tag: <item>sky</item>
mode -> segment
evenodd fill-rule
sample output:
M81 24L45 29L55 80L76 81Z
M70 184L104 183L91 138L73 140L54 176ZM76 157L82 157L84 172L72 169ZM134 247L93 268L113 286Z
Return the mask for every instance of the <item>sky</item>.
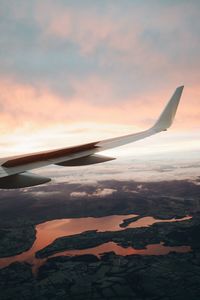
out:
M131 145L112 150L109 154L126 158L130 156L134 158L161 155L172 157L198 157L200 146L199 123L200 109L200 88L199 84L200 72L200 21L200 1L158 0L141 1L137 0L83 0L70 1L66 0L17 0L1 0L0 19L0 155L5 156L54 148L64 147L130 133L145 129L153 124L176 87L184 84L184 91L174 124L170 131Z

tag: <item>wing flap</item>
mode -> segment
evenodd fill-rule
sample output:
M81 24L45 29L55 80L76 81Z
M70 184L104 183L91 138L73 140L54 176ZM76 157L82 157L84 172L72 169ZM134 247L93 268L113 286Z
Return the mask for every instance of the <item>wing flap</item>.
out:
M56 164L56 165L63 166L80 166L96 164L105 162L114 160L115 158L103 156L101 155L89 155L87 156L78 158L61 162Z
M97 142L94 143L90 143L82 145L66 148L55 150L42 152L28 155L20 156L15 158L11 158L2 164L2 167L9 168L11 168L29 164L50 160L55 160L61 157L63 157L75 154L75 153L82 152L90 150L95 150L95 148L99 148L96 146Z

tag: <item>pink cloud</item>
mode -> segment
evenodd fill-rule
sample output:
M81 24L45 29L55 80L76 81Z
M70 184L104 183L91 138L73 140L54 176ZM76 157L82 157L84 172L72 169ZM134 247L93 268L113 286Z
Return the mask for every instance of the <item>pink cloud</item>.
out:
M71 8L54 1L48 1L48 10L46 1L41 2L37 2L35 13L35 18L42 31L44 38L48 38L54 36L64 39L69 39L78 45L83 54L91 54L101 43L110 49L120 51L124 61L128 60L129 64L131 61L138 62L144 62L148 58L148 64L153 64L159 61L163 62L166 61L166 55L160 49L156 49L156 42L150 45L147 41L141 39L141 35L149 29L161 32L165 35L171 34L173 36L175 31L180 28L180 24L186 20L188 11L195 16L195 8L189 3L182 3L181 5L165 6L159 5L160 14L155 10L151 9L151 5L133 5L131 9L125 13L121 13L119 18L119 6L111 5L108 9L105 14L99 13L97 9L93 7L85 7L85 9ZM190 31L187 27L181 32L179 29L179 43L184 41L194 39Z
M79 45L80 49L83 54L89 54L103 41L105 41L111 37L115 33L118 26L111 20L109 15L105 16L101 16L94 10L92 14L90 10L85 10L83 11L70 9L58 4L52 3L48 5L48 11L46 11L46 5L43 3L38 3L37 8L36 19L42 30L45 38L49 38L51 36L55 36L64 39L68 38Z
M62 98L51 92L45 88L39 90L29 85L20 84L7 79L0 79L0 101L1 111L0 115L1 119L1 132L25 126L32 128L38 128L44 126L50 126L58 124L70 124L76 122L90 122L120 124L132 124L143 128L151 125L153 121L157 118L161 110L171 95L172 90L156 90L150 94L144 93L136 98L135 95L113 105L109 104L109 99L114 97L114 93L113 89L109 84L102 81L97 78L91 78L82 82L74 82L74 86L75 91L74 95L67 99ZM199 108L200 89L197 85L196 87L187 87L185 88L174 126L177 129L193 128L199 126L200 106ZM98 106L95 101L96 97L102 98L102 102Z

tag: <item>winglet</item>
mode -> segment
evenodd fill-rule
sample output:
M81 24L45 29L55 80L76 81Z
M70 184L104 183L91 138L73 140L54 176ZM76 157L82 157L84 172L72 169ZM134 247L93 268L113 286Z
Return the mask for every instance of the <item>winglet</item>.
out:
M157 132L164 131L168 129L172 124L176 113L177 109L182 93L184 86L179 86L175 91L165 108L161 114L155 125L151 128Z

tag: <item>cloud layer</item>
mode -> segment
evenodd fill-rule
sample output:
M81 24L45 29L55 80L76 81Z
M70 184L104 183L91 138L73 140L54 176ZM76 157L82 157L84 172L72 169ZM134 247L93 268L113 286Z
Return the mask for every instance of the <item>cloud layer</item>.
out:
M0 133L8 135L9 132L26 136L44 127L52 130L52 134L56 134L56 129L62 124L67 126L78 122L82 124L89 121L94 123L135 125L142 128L150 125L176 86L184 83L186 86L174 129L180 130L191 129L199 129L199 120L200 110L199 106L200 92L199 82L200 74L200 62L199 58L200 46L199 1L161 1L151 0L145 3L136 0L114 1L69 1L59 0L29 1L21 0L17 2L3 0L1 4L0 23L1 48L0 63Z

